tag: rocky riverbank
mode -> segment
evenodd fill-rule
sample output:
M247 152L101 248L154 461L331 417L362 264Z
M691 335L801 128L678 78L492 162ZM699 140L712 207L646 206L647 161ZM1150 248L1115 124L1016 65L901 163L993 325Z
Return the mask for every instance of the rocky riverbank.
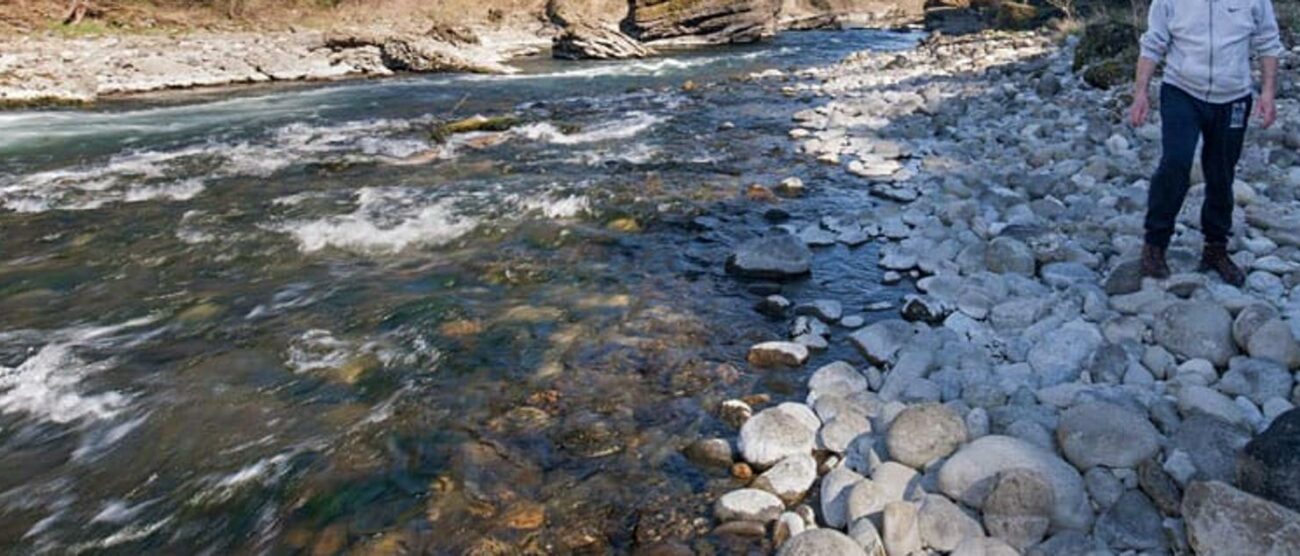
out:
M1125 92L1093 90L1070 70L1074 39L1061 43L1040 34L987 34L932 41L905 53L861 53L835 66L805 72L801 92L824 97L828 102L797 114L791 134L805 154L853 173L883 204L871 214L823 214L818 222L784 226L770 237L742 245L727 263L736 275L767 279L806 276L822 244L879 242L886 282L914 281L916 288L893 317L871 322L862 299L756 299L759 311L790 323L790 337L754 345L747 356L754 373L797 373L814 366L805 397L761 408L739 399L722 404L719 417L739 430L735 439L701 439L686 452L696 460L731 466L737 489L716 500L717 534L746 538L783 554L1283 554L1300 552L1300 502L1294 481L1300 413L1300 235L1300 109L1295 52L1284 59L1278 122L1271 130L1251 130L1235 188L1237 207L1232 257L1250 272L1246 287L1236 288L1196 271L1202 186L1196 175L1170 256L1176 275L1165 281L1142 280L1137 270L1148 176L1159 158L1159 121L1134 129L1123 123ZM850 342L862 357L857 361L818 361L819 350Z
M73 39L44 36L17 37L0 43L0 104L87 103L106 96L209 86L392 75L400 71L435 72L509 73L517 71L505 64L511 57L537 52L550 44L540 25L535 29L494 30L461 37L444 37L387 30L216 33L188 33L177 35L128 35Z

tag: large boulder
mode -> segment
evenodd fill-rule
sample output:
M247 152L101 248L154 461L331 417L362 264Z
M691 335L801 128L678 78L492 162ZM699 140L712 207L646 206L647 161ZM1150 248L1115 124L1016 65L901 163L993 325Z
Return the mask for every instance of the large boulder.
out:
M1160 434L1147 418L1122 407L1107 402L1090 402L1073 407L1062 415L1057 433L1057 440L1065 457L1079 469L1086 470L1099 465L1115 468L1130 468L1157 453L1160 447Z
M967 440L967 430L963 419L950 407L937 403L927 403L908 407L896 416L890 426L886 439L890 456L897 461L915 468L921 468L931 461L949 455L962 443Z
M1197 554L1282 555L1300 554L1300 514L1275 503L1241 491L1221 482L1194 482L1186 492L1182 505L1190 545Z
M815 436L817 427L810 427L808 422L782 407L776 407L763 410L746 421L741 428L738 444L741 453L745 460L761 468L769 467L789 456L810 454L815 446Z
M631 4L630 22L636 36L643 41L675 40L680 42L729 43L752 42L774 34L776 17L779 4L776 0L633 0Z
M1269 428L1249 442L1239 456L1237 464L1238 485L1244 490L1286 506L1300 512L1300 409L1292 409L1275 419Z
M1181 301L1170 304L1157 316L1154 327L1154 334L1156 342L1171 352L1185 359L1206 359L1221 367L1227 364L1236 351L1232 333L1233 319L1226 309L1215 303L1204 301Z
M775 279L791 278L808 274L811 268L812 254L808 247L801 241L789 234L778 234L751 240L741 244L727 261L727 268L729 272L745 277Z
M1051 517L1053 526L1062 529L1085 530L1091 525L1093 514L1089 507L1082 477L1075 468L1048 450L1017 438L990 434L966 445L943 464L938 476L938 486L942 492L973 507L982 507L999 474L1012 469L1022 468L1037 472L1052 486L1054 504Z
M1055 496L1051 485L1043 475L1027 469L1014 468L1000 474L996 478L991 491L984 502L983 513L984 524L991 536L1001 539L1021 551L1038 543L1050 529L1052 512L1055 505Z
M505 65L502 60L490 54L484 49L446 42L430 36L403 35L397 34L344 33L325 37L325 46L338 50L366 47L374 47L380 49L383 66L395 71L426 72L460 72L493 74L510 73L517 71Z
M585 59L612 59L641 58L655 55L655 51L639 42L635 39L617 30L603 26L580 23L566 25L561 32L552 39L552 55L556 58L576 60Z
M778 552L778 556L820 556L825 555L852 556L868 556L865 550L851 538L836 530L827 528L817 528L805 531L793 537L782 546Z

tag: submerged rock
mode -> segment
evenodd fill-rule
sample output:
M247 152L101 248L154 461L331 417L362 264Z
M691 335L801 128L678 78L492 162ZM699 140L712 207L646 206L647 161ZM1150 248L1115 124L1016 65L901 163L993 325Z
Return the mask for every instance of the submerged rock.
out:
M757 344L751 347L747 357L748 362L753 366L762 368L783 367L799 367L809 358L809 351L806 345L795 342L774 341Z
M812 253L806 245L797 238L788 234L780 234L747 241L740 245L728 260L726 265L729 272L744 277L775 279L786 279L808 274L811 269Z

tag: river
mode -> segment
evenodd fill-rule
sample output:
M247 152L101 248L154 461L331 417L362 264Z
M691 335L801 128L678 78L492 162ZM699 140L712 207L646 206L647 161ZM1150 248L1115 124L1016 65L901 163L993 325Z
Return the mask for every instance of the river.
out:
M691 50L649 60L571 63L524 59L521 73L507 76L421 75L378 80L159 94L109 102L87 110L0 112L0 546L5 553L182 554L332 552L522 553L623 552L667 538L711 547L709 504L732 480L686 461L679 449L691 438L734 435L713 413L722 399L756 393L799 397L804 371L750 371L742 361L750 343L785 337L787 321L766 319L752 309L762 294L777 291L799 302L825 296L844 301L850 314L903 293L881 286L874 245L820 247L812 279L781 285L739 281L727 276L721 263L734 245L771 227L777 206L796 227L829 208L869 220L876 203L853 177L797 153L787 136L792 113L820 102L799 91L796 72L865 48L906 49L918 35L878 31L792 32L760 45ZM430 151L435 119L512 113L524 122L508 132L455 135L426 164L401 164ZM748 184L773 185L791 175L809 183L810 195L771 206L744 198ZM745 78L775 68L782 77Z

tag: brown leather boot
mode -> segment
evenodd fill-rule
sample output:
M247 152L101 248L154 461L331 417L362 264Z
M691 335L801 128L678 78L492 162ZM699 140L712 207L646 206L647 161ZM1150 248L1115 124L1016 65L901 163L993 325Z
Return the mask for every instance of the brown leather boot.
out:
M1144 244L1140 262L1142 276L1158 279L1167 279L1170 275L1170 271L1166 261L1166 249L1150 244Z
M1246 278L1245 274L1230 258L1225 244L1216 244L1206 243L1204 247L1200 267L1202 272L1212 270L1218 274L1225 283L1239 287L1243 285Z

